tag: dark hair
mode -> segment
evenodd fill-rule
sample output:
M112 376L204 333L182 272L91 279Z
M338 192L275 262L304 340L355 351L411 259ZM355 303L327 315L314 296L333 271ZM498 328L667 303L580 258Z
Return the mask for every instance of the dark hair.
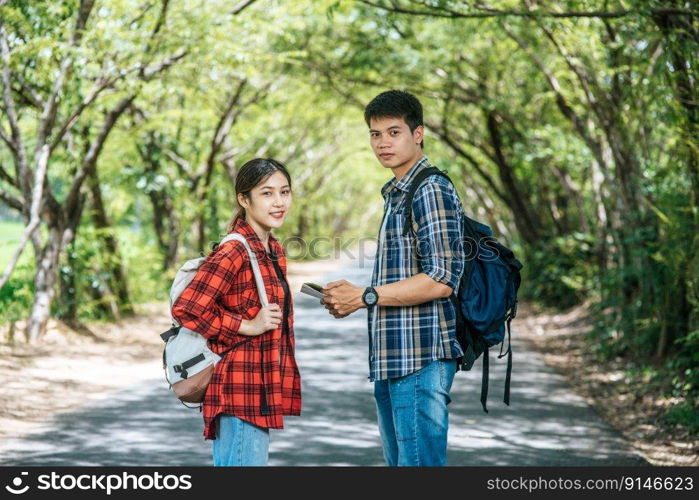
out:
M423 112L421 103L417 98L408 92L396 90L390 90L377 95L366 107L364 113L364 118L369 127L371 118L400 118L404 119L412 133L419 126L423 126ZM424 141L421 141L420 146L424 148Z
M256 158L247 162L241 167L236 176L235 181L236 203L238 203L239 209L235 216L229 223L227 228L227 232L231 231L236 223L237 219L245 217L245 210L240 204L238 200L238 195L241 194L250 199L250 193L254 187L268 179L273 174L278 171L282 172L288 180L289 188L291 188L291 178L286 166L282 163L271 158Z

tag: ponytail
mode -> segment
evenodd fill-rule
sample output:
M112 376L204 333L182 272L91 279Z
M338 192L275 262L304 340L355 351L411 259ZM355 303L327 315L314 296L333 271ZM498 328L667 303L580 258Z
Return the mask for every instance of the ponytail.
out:
M230 233L234 228L239 218L245 218L245 209L241 206L235 215L229 222L226 229L226 233Z

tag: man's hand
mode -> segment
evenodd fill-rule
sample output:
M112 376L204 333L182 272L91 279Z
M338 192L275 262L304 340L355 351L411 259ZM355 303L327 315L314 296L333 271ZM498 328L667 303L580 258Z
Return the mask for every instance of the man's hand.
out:
M366 307L362 299L363 294L365 289L356 286L345 280L341 280L329 283L321 290L327 296L321 299L321 304L323 304L335 318L343 318L361 308Z

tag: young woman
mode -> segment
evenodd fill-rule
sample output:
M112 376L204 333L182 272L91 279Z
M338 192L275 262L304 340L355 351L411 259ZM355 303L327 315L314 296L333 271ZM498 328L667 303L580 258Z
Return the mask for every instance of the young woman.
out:
M301 407L300 377L294 354L293 311L292 298L286 278L286 259L281 245L270 231L282 225L292 204L291 179L284 165L272 159L253 159L242 166L236 178L235 187L239 211L228 227L228 233L234 231L244 235L258 261L269 302L268 308L261 306L248 254L242 242L230 241L218 246L203 263L194 279L173 305L172 315L185 327L198 332L208 339L210 348L218 354L230 349L217 364L203 403L204 438L213 440L213 459L216 466L251 466L268 464L269 428L283 428L283 415L299 415Z

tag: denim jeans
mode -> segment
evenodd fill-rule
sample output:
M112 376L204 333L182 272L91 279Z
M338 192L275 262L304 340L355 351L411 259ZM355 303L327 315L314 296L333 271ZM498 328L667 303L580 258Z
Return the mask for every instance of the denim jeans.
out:
M216 419L216 438L213 442L213 458L214 466L266 466L268 461L269 439L269 430L244 421L232 415L221 414Z
M430 363L412 374L392 379L375 381L374 390L377 409L379 429L386 463L390 466L446 466L448 422L448 411L447 406L451 400L449 393L456 370L456 360L438 360Z

